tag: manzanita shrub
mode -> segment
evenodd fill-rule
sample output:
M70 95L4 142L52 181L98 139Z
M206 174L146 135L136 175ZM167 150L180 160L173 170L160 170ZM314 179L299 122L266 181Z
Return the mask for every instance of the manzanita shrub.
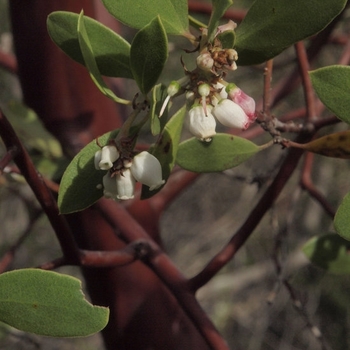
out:
M263 1L256 1L239 27L232 21L220 25L220 20L233 1L213 1L213 11L208 25L188 18L187 1L152 1L146 4L136 2L131 12L125 1L103 1L107 9L119 21L138 30L130 44L123 38L106 27L81 13L54 12L48 18L48 31L53 41L71 58L85 65L99 90L113 101L130 106L130 115L116 136L108 134L91 143L76 156L62 178L58 201L61 213L69 213L84 209L103 196L121 200L133 198L135 181L143 183L142 198L148 198L158 192L164 184L176 163L185 169L197 172L209 172L222 171L238 165L251 157L267 145L258 146L245 139L227 134L216 134L216 119L226 127L245 129L256 119L255 102L232 82L225 80L227 73L238 68L237 64L245 65L262 63L272 58L291 45L319 32L345 7L345 1L323 2L316 16L309 16L316 3ZM190 70L183 64L183 75L166 88L159 82L168 57L168 38L170 34L185 36L193 46L192 50L188 49L187 54L192 56L195 68ZM132 101L116 95L104 82L102 75L134 79L139 89ZM137 160L137 138L146 121L156 138L136 177L133 168ZM194 138L180 143L181 130L186 119ZM172 115L171 102L185 94L185 105ZM154 158L151 154L159 160L162 169L154 165ZM156 179L147 183L142 182L145 177ZM291 22L299 23L287 32ZM143 14L134 15L138 7ZM100 152L108 160L104 164ZM96 153L99 157L97 163L93 160ZM317 147L312 151L320 153Z
M176 167L198 173L221 172L239 165L270 147L294 148L334 158L350 159L350 130L327 134L320 137L315 132L324 125L312 112L294 129L303 134L309 132L310 137L297 142L283 137L282 132L289 129L281 127L276 116L271 115L267 107L258 111L250 91L242 91L235 81L235 73L241 66L256 65L268 62L291 46L320 32L344 9L347 0L255 0L239 25L222 17L232 5L232 0L212 0L212 12L207 24L189 15L187 0L135 0L131 1L121 0L103 0L104 5L110 14L123 24L137 30L131 42L94 19L84 15L84 8L80 14L62 11L51 13L47 20L47 28L50 36L57 46L74 60L85 66L100 92L116 103L124 105L127 112L124 123L118 130L112 130L92 141L75 156L64 172L58 194L58 205L61 215L83 210L94 204L103 196L116 202L134 199L137 181L142 184L141 199L146 200L161 191ZM3 273L0 277L0 320L24 331L59 337L84 336L101 330L107 323L108 309L91 305L83 299L78 280L49 271L29 269ZM317 265L336 273L350 273L350 263L348 255L350 235L350 193L345 196L335 216L334 225L336 233L312 238L303 248L304 253ZM304 78L305 87L310 81L319 99L342 122L350 125L350 67L335 65L311 71ZM168 84L163 81L164 72L168 69L169 36L181 36L189 42L182 55L187 57L178 62L180 75ZM103 76L135 80L137 86L132 99L117 95L106 82ZM236 133L258 123L270 137L266 143L259 145ZM153 143L146 148L141 138L146 132L153 137ZM184 140L182 136L184 127L193 136ZM217 124L227 128L227 133L216 132ZM55 314L54 323L51 314Z

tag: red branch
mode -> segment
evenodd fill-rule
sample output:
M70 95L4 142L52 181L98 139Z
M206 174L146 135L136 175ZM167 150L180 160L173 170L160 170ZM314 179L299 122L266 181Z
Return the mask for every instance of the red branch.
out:
M47 216L56 234L62 249L63 253L67 260L73 263L79 263L79 251L69 227L63 216L59 215L57 204L52 194L46 185L44 180L35 168L28 154L4 114L0 110L0 134L9 153L14 149L19 151L12 157L22 174L31 188Z
M273 67L273 61L272 59L266 62L266 66L264 70L264 85L263 104L263 113L265 117L270 117L270 102L271 86Z
M102 199L94 206L99 209L106 220L117 232L121 232L122 237L125 241L130 242L141 240L149 244L151 251L150 255L143 260L170 290L208 344L212 349L221 350L227 350L228 346L199 304L191 290L188 287L188 280L177 268L169 258L155 242L150 238L142 227L134 219L123 206L105 199Z
M149 255L151 251L149 244L146 241L140 240L133 242L129 244L124 248L117 251L100 251L80 250L80 260L77 266L98 268L105 267L119 267L127 265L137 260L143 259ZM62 257L38 266L42 269L48 270L52 270L62 266L69 265L74 265L69 262L65 257Z
M299 66L300 75L302 80L306 105L307 119L310 120L315 117L316 117L316 113L315 98L310 78L308 72L310 69L310 67L305 47L304 42L299 42L295 44L295 45Z

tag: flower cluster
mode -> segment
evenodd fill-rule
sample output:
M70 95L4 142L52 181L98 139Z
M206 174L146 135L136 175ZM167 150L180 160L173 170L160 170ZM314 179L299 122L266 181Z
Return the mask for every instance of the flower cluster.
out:
M233 84L228 84L223 81L211 85L207 84L202 84L198 86L198 92L199 96L190 107L188 114L190 132L202 141L210 141L212 136L216 135L216 122L215 118L222 124L227 127L245 129L255 120L255 102L250 96L246 95L243 91ZM227 85L225 89L224 83Z
M228 49L222 48L221 42L216 35L213 44L206 42L207 29L202 30L202 40L200 44L200 52L196 59L197 68L192 71L188 71L184 66L186 78L170 83L168 90L168 95L164 103L160 114L162 114L166 105L171 97L186 91L186 95L188 106L188 123L190 132L202 141L211 141L212 136L216 135L216 119L225 126L232 128L246 129L256 119L255 112L255 101L234 84L224 80L227 71L237 70L236 62L238 58L237 52L233 49ZM217 35L227 31L235 30L236 24L230 20L229 23L218 28Z
M96 170L109 170L103 178L103 192L105 197L117 200L123 200L132 199L134 196L136 180L137 181L149 187L151 191L156 189L163 185L166 181L162 179L162 171L161 166L157 158L145 151L138 154L131 159L123 158L118 151L115 145L107 145L95 153L94 162Z

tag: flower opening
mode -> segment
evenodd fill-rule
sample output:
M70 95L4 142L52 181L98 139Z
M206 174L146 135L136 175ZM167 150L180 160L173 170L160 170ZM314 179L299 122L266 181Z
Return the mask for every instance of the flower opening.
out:
M97 169L104 170L108 170L112 168L113 164L119 157L119 153L117 149L114 145L109 145L102 147L102 149L96 152L95 155L94 162L96 170Z
M190 109L188 113L189 121L189 129L192 134L196 137L203 141L209 142L216 133L215 129L216 127L216 122L214 117L211 112L211 108L207 107L207 114L201 105L196 105Z
M156 189L163 185L166 181L162 179L162 169L159 160L148 152L144 151L134 157L130 170L133 176L136 180L149 187L151 191Z

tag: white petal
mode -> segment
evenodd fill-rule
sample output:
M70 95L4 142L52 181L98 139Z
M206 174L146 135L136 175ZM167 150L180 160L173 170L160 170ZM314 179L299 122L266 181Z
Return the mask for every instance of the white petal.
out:
M207 108L207 115L205 115L204 111L202 106L196 106L191 108L188 114L189 116L189 127L190 131L193 135L201 140L206 141L210 141L212 136L216 134L215 127L216 129L216 123L215 119L210 110L209 105Z
M225 86L219 82L218 82L212 86L214 87L214 88L221 91L219 93L222 99L227 99L228 95L225 89Z
M135 180L131 173L129 169L125 169L122 173L118 174L115 175L116 179L117 190L118 194L117 195L117 199L124 200L130 199L134 198L135 184Z
M223 99L213 108L213 113L218 120L225 126L235 128L245 129L249 126L250 120L241 107L232 101L227 99Z
M103 178L103 185L104 189L103 193L106 198L110 198L116 200L117 198L118 192L116 179L115 177L111 177L111 174L108 172Z
M112 145L107 145L109 146L104 146L101 151L102 151L101 155L101 159L98 166L102 170L107 170L111 168L112 168L113 164L119 157L119 153L116 147Z
M99 150L95 153L94 160L94 165L96 170L100 170L99 164L101 160L102 155L102 151L100 150Z
M162 171L160 163L157 158L152 155L145 150L134 157L132 164L130 169L132 174L136 180L147 186L149 186L151 191L158 188L166 182L162 178Z

